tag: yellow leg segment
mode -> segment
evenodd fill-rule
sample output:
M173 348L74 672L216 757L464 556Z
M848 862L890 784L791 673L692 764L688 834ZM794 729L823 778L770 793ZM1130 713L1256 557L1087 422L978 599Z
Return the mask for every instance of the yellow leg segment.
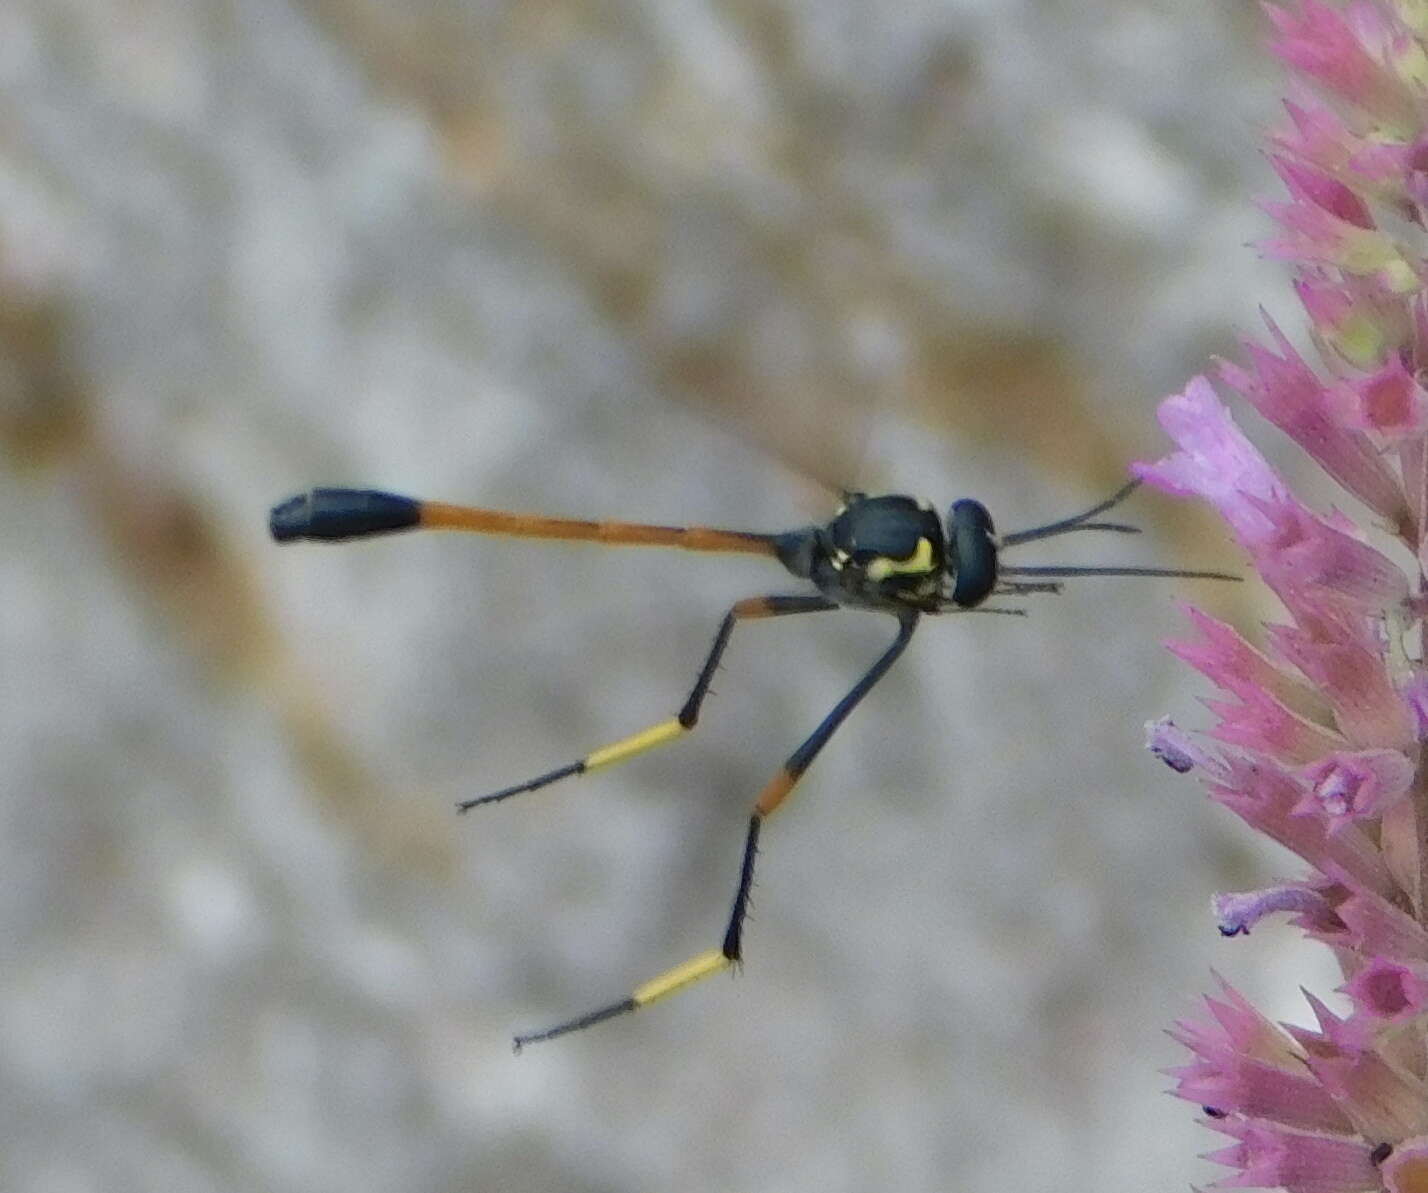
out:
M583 760L582 770L585 774L616 765L675 740L687 731L676 716L630 736L594 751Z
M722 946L705 951L636 987L629 997L544 1030L517 1036L514 1041L517 1052L527 1043L551 1039L636 1010L682 991L704 979L737 965L741 959L740 935L747 908L761 817L755 814L750 821L734 904Z
M458 810L464 812L480 805L498 802L517 794L542 788L562 779L614 766L673 741L689 731L676 716L596 750L584 758L511 787L459 803Z
M833 609L835 605L821 596L800 595L759 597L739 602L726 614L690 695L677 715L632 735L595 750L584 758L496 792L460 802L456 807L463 812L480 805L498 802L520 793L537 790L564 779L617 765L669 743L693 730L714 674L735 625L742 618L762 618Z
M718 948L710 949L671 969L636 988L631 997L636 1007L642 1007L675 993L707 977L727 969L734 963Z
M685 989L703 979L729 968L735 962L720 949L711 949L671 969L636 988L630 997L550 1028L515 1036L514 1049L518 1054L526 1044L551 1039L592 1026L611 1018L628 1013Z

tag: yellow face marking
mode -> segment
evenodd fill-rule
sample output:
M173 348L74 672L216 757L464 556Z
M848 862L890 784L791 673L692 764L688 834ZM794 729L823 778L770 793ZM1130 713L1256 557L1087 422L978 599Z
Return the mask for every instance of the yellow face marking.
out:
M921 537L912 555L907 560L898 560L885 556L881 556L873 560L866 566L865 573L868 579L878 582L899 574L930 574L933 570L933 551L931 541L925 537Z
M636 1005L641 1007L672 994L706 977L728 968L732 962L716 947L700 954L636 988L631 996Z
M677 718L670 718L638 733L594 751L584 761L584 769L586 773L617 764L667 743L682 735L686 730Z

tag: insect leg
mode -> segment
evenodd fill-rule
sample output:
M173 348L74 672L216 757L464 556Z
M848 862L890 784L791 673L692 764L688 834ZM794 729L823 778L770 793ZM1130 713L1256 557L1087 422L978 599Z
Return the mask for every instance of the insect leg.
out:
M747 912L759 835L763 821L777 809L839 726L903 653L917 624L918 612L900 613L898 637L804 742L794 752L757 797L748 828L735 898L722 944L693 957L637 987L629 997L544 1030L518 1035L514 1041L517 1052L526 1044L555 1038L639 1009L727 969L742 961L741 934Z
M576 761L516 785L459 803L457 808L463 812L484 804L498 802L517 794L538 789L565 778L614 766L677 739L693 729L715 673L735 626L739 621L836 609L836 603L817 595L752 597L737 603L726 614L692 691L677 715L630 736L604 746Z

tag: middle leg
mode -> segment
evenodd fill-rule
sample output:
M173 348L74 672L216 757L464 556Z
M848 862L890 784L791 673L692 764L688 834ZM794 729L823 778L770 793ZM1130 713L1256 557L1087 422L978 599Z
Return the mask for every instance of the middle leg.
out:
M725 616L693 689L677 715L639 732L597 749L581 759L499 791L460 802L457 807L461 813L481 805L498 802L518 794L539 789L562 779L611 767L677 739L694 728L714 675L736 625L739 621L837 609L836 603L820 595L799 595L753 597L737 602Z
M529 1043L555 1038L639 1009L735 965L742 960L741 935L747 912L760 831L763 821L779 807L834 732L906 649L918 620L918 612L900 613L898 637L802 744L793 753L756 799L746 836L735 899L721 946L703 952L635 988L629 997L548 1028L515 1037L516 1051Z

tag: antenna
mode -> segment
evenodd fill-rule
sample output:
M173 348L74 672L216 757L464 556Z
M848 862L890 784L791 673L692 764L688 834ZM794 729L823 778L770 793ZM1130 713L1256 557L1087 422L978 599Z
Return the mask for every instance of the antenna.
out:
M1055 522L1001 536L1000 545L1004 548L1031 541L1084 530L1100 530L1121 533L1140 533L1139 528L1127 524L1110 522L1094 522L1090 520L1123 502L1142 483L1138 478L1130 481L1108 499L1077 515Z
M1005 575L1063 577L1108 576L1154 577L1201 579L1227 581L1239 581L1243 578L1233 574L1211 571L1166 569L1145 567L1049 566L1033 566L1029 567L998 567L998 574Z
M998 566L998 574L1003 576L1060 577L1120 576L1201 579L1238 582L1242 577L1222 572L1126 566ZM1141 485L1140 478L1130 481L1108 499L1078 515L1055 522L1002 536L1000 545L1004 548L1027 542L1085 530L1104 530L1122 533L1139 533L1139 528L1125 524L1090 520L1123 502Z

